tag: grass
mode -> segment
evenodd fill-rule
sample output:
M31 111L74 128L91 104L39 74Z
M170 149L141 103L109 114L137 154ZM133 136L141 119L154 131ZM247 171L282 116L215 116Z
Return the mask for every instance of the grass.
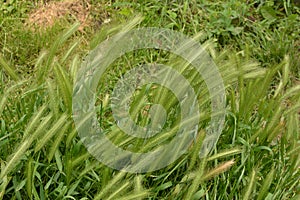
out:
M299 127L300 93L299 79L300 71L299 48L300 23L299 8L289 1L255 1L251 2L230 0L224 1L158 1L154 0L140 1L90 1L93 8L92 16L96 19L101 14L97 12L104 9L111 14L112 23L89 27L83 32L78 31L78 23L63 21L44 31L32 31L25 27L22 23L35 4L30 1L12 1L0 5L0 49L0 161L1 165L0 182L0 199L189 199L291 199L295 200L300 198L300 131ZM145 18L134 27L154 26L168 28L179 31L191 37L198 35L195 39L204 45L218 67L223 78L226 89L226 115L225 126L218 142L212 153L204 158L199 159L199 150L206 133L210 110L206 107L210 103L201 77L197 76L188 64L173 55L157 50L144 50L128 53L120 58L108 69L98 85L97 114L100 122L106 133L114 143L134 151L149 151L170 140L172 132L157 135L141 147L141 141L120 132L113 120L109 103L109 97L116 82L126 71L141 63L154 62L166 64L176 67L183 66L182 73L191 83L194 89L199 92L200 106L203 116L199 124L199 135L186 153L168 167L149 173L135 174L114 170L100 163L88 153L77 134L72 117L72 93L74 81L84 56L100 42L119 31L135 17L140 15ZM144 114L151 103L162 102L170 114L167 122L171 128L177 124L178 103L172 94L161 87L154 87L147 91L144 87L136 90L132 115L137 124L144 125L150 121ZM171 100L172 106L165 104L166 99ZM146 101L140 101L146 96Z

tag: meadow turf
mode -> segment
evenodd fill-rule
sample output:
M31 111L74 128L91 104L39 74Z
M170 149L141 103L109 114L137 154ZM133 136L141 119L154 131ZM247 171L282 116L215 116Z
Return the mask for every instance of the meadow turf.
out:
M29 16L35 9L46 1L13 0L0 2L0 161L1 165L0 182L0 199L116 199L120 200L139 199L208 199L252 199L267 200L300 199L300 5L289 0L279 1L245 1L230 0L222 1L197 0L161 1L157 0L109 1L96 0L84 1L90 5L90 23L82 29L79 23L71 16L67 16L50 27L30 27L26 24ZM210 120L210 100L201 77L197 76L186 62L167 52L152 49L129 52L114 62L100 80L96 104L99 123L109 138L117 145L132 151L150 151L166 143L174 136L172 132L157 135L146 142L130 137L118 130L112 115L108 97L117 81L126 71L142 63L160 63L179 68L200 96L201 119L197 137L187 152L175 162L165 168L152 172L137 174L124 172L112 169L99 162L87 152L78 135L72 117L72 96L74 83L82 62L87 54L101 42L122 30L139 27L161 27L181 32L194 39L203 45L218 67L226 88L226 117L223 131L214 150L206 158L199 158L199 151ZM144 114L151 103L142 97L163 103L167 101L173 105L164 105L170 114L167 120L168 126L177 125L178 103L172 94L163 88L150 90L142 87L135 92L131 114L136 123L142 126L150 121ZM183 70L180 66L187 66Z

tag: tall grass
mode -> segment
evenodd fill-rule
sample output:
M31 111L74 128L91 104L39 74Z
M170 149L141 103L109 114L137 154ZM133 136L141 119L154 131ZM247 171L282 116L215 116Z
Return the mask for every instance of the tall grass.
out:
M143 142L122 133L113 122L108 104L113 83L128 69L140 62L160 62L174 66L186 66L182 74L189 78L194 88L199 91L203 118L199 125L198 136L190 147L189 151L169 166L158 171L141 174L126 173L111 169L93 158L86 150L77 134L72 117L72 90L74 81L82 59L81 54L76 50L79 46L84 49L78 41L82 36L77 32L78 24L73 24L59 35L49 48L43 50L34 62L28 61L34 68L30 75L18 73L13 61L4 56L0 56L0 160L1 164L0 183L0 199L125 199L286 199L299 198L300 192L300 131L299 127L300 91L299 85L293 84L295 73L293 56L287 51L279 61L268 61L261 51L255 48L256 43L250 43L250 35L237 36L246 43L244 49L235 50L230 46L220 47L214 38L209 39L205 32L195 39L203 43L218 67L226 87L226 123L219 141L211 154L204 158L199 159L199 151L206 134L206 127L209 121L209 99L201 77L189 75L194 73L185 62L171 56L171 61L164 52L153 50L128 53L111 66L99 84L98 114L99 120L107 135L115 144L137 151L148 151L167 142L173 133L160 134L152 138L142 147ZM140 10L146 16L141 25L166 25L192 36L203 23L191 16L196 12L203 12L197 3L187 3L170 5L147 0L145 6L136 4L126 7L123 3L111 5L117 9ZM158 101L164 102L165 97L172 101L174 97L165 90L158 90L154 87L147 93L144 87L135 92L136 102L146 95L155 100L158 91L162 91L165 96ZM133 112L138 124L146 124L148 119L139 108L143 108L150 103L140 101L143 105L134 104ZM92 43L120 30L120 27L105 27L97 33L93 34ZM258 27L254 32L258 32L257 40L268 39ZM169 112L176 113L176 99L169 108ZM176 124L178 119L173 116L169 120ZM267 35L275 40L277 35ZM161 14L154 18L159 9ZM259 54L253 57L253 51ZM237 39L232 35L231 41ZM173 12L179 17L175 18Z

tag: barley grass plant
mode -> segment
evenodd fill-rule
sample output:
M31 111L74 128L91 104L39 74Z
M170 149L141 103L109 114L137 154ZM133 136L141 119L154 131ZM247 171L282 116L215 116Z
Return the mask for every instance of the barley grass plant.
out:
M137 199L289 199L296 200L300 198L300 134L299 116L300 104L299 65L300 23L299 8L290 1L255 1L251 2L231 0L224 1L158 1L154 0L138 1L89 1L95 12L90 14L96 18L99 10L104 9L111 13L112 23L88 28L83 32L78 31L79 23L64 21L56 24L51 28L41 31L28 30L19 19L24 19L34 6L32 2L24 0L0 4L0 27L0 160L1 165L0 182L0 199L120 199L124 200ZM203 45L218 67L226 87L226 114L225 125L216 147L207 157L199 158L199 153L210 119L210 101L207 89L200 75L195 73L190 64L170 53L154 49L129 52L114 62L99 81L96 105L99 124L103 127L108 138L116 145L135 152L147 152L169 142L174 136L180 111L177 100L172 93L165 88L156 84L139 88L135 91L130 112L135 122L142 126L150 123L147 114L152 103L162 103L168 112L167 125L172 128L145 141L128 136L119 130L112 117L110 105L110 95L115 83L129 70L142 63L161 63L171 66L187 78L198 95L201 114L198 133L188 151L175 162L164 168L153 172L138 174L128 173L112 169L99 162L89 154L78 136L72 117L72 96L74 83L82 62L88 52L104 40L125 28L148 27L146 26L164 27L184 33Z

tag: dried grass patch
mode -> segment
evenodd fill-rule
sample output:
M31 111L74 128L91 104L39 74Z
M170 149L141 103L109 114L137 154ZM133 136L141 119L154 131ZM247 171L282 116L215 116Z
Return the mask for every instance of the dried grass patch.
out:
M66 1L50 1L43 5L41 5L30 14L28 19L26 23L29 27L47 28L53 26L55 22L61 19L65 19L71 22L78 21L81 23L79 30L83 30L87 26L91 25L92 20L90 18L90 12L91 8L90 4L88 0L70 0Z

